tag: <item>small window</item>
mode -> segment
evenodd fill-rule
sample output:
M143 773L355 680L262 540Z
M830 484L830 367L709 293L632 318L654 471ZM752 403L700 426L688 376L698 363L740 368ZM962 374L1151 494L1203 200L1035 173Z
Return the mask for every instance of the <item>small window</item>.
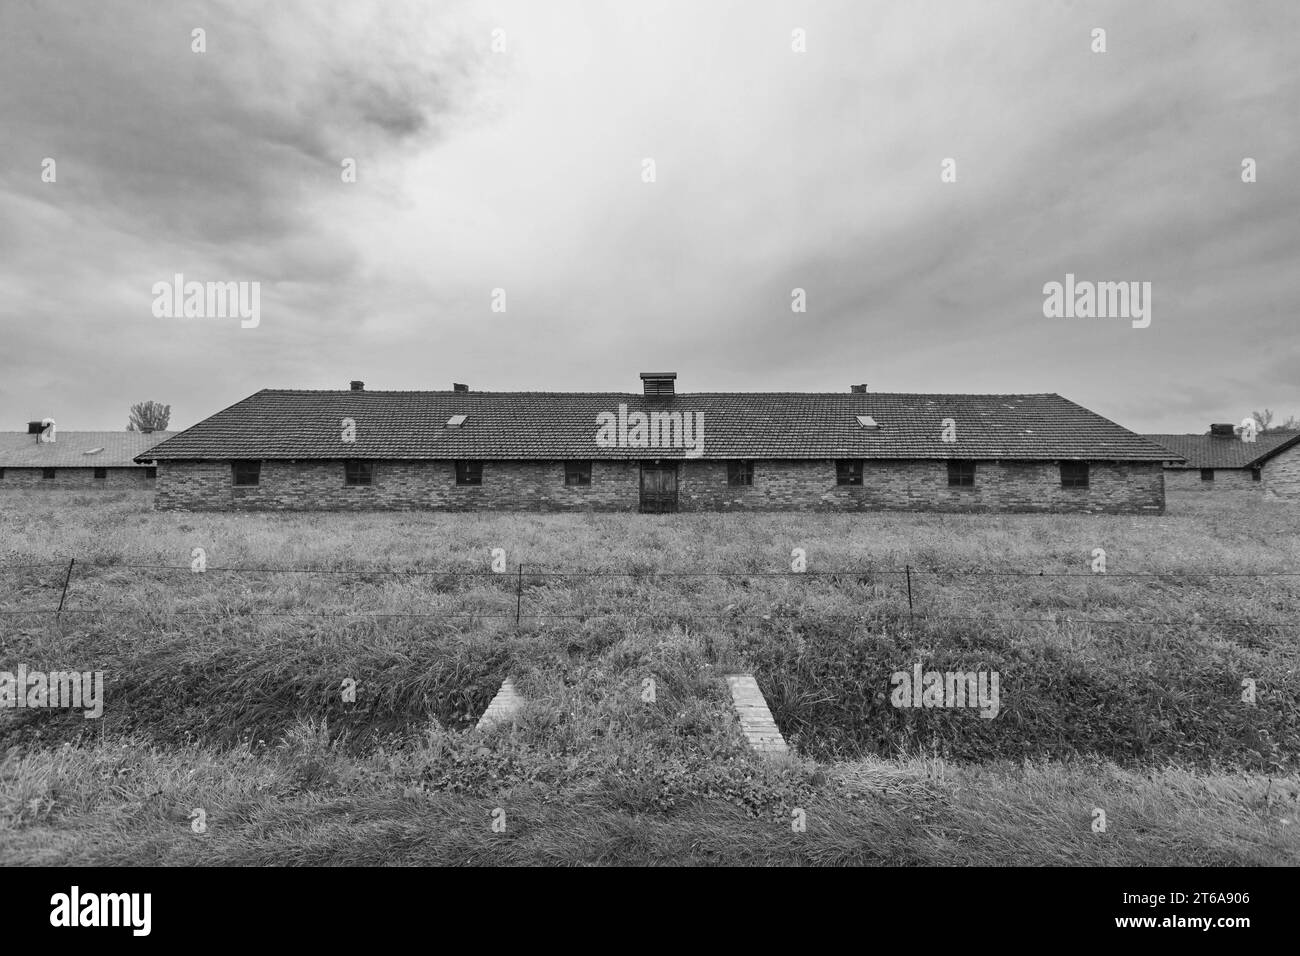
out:
M145 468L144 475L146 479L156 479L157 475L157 470L156 466L150 466Z
M95 467L93 470L93 477L97 480L103 480L107 478L107 467Z
M1204 482L1214 482L1214 469L1210 468L1202 468L1200 471L1200 479Z
M862 485L862 460L836 460L836 469L837 485Z
M459 427L463 425L467 419L467 415L463 414L458 414L450 417L446 423L448 427Z
M730 461L727 466L728 472L728 484L734 486L751 486L753 482L753 461Z
M260 473L261 461L236 461L232 463L233 485L238 486L256 486L260 484Z
M591 484L591 461L565 461L565 486L585 486Z
M948 465L948 483L950 487L972 487L975 482L975 463L970 461L963 461L949 460Z
M369 461L349 460L344 462L345 478L345 484L351 486L372 485L374 481L374 463Z
M1251 469L1251 480L1254 482L1258 482L1262 480L1262 468L1256 467ZM2 470L0 470L0 477L2 477Z
M482 481L482 461L456 461L456 484L461 485L480 485Z
M1060 467L1061 487L1066 488L1087 488L1089 484L1089 462L1080 462L1062 461Z
M55 479L56 469L53 468L42 468L42 479Z

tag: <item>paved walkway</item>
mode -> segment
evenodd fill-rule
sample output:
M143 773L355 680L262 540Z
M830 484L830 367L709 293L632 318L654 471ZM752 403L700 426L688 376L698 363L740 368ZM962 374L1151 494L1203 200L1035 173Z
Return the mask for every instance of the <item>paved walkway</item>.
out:
M511 680L506 679L478 722L476 726L478 730L485 730L499 723L509 720L522 706L525 700L518 693Z
M776 725L764 698L753 676L749 674L734 674L726 677L742 729L752 748L758 753L771 755L788 753L788 747Z

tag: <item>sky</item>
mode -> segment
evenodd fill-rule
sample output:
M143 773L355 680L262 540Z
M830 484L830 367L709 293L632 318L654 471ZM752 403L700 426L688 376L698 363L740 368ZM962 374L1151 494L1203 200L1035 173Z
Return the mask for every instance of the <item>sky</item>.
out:
M148 399L172 405L171 428L185 428L262 388L449 389L454 380L482 390L639 391L639 371L676 370L678 391L844 391L857 382L881 392L1058 393L1138 432L1197 432L1264 407L1300 416L1300 5L1291 0L1091 2L925 0L388 2L131 0L4 0L0 5L0 431L49 415L62 430L125 429L130 404ZM1045 284L1077 281L1151 283L1149 326L1118 318L1044 316ZM258 284L258 320L159 314L155 285L183 280ZM1255 160L1255 182L1243 182L1244 159Z

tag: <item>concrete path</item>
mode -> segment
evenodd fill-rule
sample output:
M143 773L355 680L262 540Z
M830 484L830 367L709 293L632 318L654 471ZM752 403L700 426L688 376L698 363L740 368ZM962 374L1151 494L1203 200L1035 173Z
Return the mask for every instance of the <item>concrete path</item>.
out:
M743 731L752 748L757 752L766 755L787 754L788 747L776 725L764 698L753 676L749 674L734 674L726 677L732 696L734 705Z
M511 680L506 679L476 725L476 729L484 730L510 719L517 713L524 703L524 698L519 695Z

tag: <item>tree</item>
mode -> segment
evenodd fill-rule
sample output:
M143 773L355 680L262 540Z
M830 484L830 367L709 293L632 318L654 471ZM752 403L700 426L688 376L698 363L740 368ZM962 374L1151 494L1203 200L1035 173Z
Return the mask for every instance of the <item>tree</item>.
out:
M152 401L146 401L130 406L130 420L127 427L127 431L138 431L145 432L166 430L170 419L170 405L165 405Z
M1252 412L1252 416L1257 422L1259 431L1281 431L1300 430L1300 418L1294 415L1289 416L1279 425L1273 425L1275 414L1272 409L1265 408L1263 412L1257 411Z

